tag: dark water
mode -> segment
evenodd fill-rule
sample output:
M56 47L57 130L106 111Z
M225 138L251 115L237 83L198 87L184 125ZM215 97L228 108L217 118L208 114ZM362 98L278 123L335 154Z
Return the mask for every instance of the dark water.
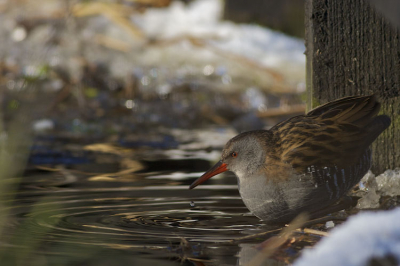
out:
M48 171L32 168L25 175L20 184L14 199L10 198L2 213L4 218L2 243L0 257L4 265L121 265L128 263L135 265L243 265L252 260L258 251L255 246L276 233L272 233L266 236L249 240L238 240L242 237L276 228L266 226L257 218L249 214L238 194L235 177L229 173L193 190L188 190L189 184L212 163L202 159L168 159L160 155L169 151L157 151L156 160L148 161L145 169L133 174L128 178L120 179L117 175L107 179L92 180L93 175L85 175L75 169L63 169L59 171ZM315 237L311 239L301 240L282 250L269 260L269 264L284 265L294 260L304 246L320 239ZM105 166L100 164L90 164L85 170L101 170ZM177 170L187 170L177 175ZM194 169L196 173L191 173L188 169Z

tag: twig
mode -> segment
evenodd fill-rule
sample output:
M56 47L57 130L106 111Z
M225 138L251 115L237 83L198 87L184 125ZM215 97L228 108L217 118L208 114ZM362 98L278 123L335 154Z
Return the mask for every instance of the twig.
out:
M277 228L279 229L276 229L264 232L259 233L246 236L230 240L230 243L233 243L245 240L247 240L263 236L273 233L276 233L283 230L282 228Z
M260 246L262 246L262 250L251 260L248 266L253 266L262 265L265 259L269 257L275 253L275 251L287 242L298 228L303 226L306 221L307 221L308 217L306 214L300 214L286 227L282 229L282 232L278 236L270 237L267 241L263 242Z
M306 105L302 104L300 105L296 105L284 107L275 108L267 109L266 111L262 111L257 113L257 116L263 118L280 116L287 115L289 115L304 114L306 109Z
M142 31L131 22L128 18L135 10L124 5L120 4L109 3L97 2L92 2L90 3L78 3L73 7L72 12L76 17L90 16L97 15L102 15L106 17L121 27L134 36L142 38L144 35Z
M311 220L305 223L303 228L312 226L316 224L322 223L326 223L326 222L335 220L340 221L344 221L347 219L345 218L333 216L325 216L327 217L322 217L317 219Z
M95 37L95 41L101 45L102 45L110 49L111 49L123 52L128 52L131 50L131 46L127 43L123 41L113 38L107 36L102 34L97 34Z
M317 235L325 237L329 236L329 233L327 232L317 230L308 228L305 228L301 229L297 229L294 231L304 233Z

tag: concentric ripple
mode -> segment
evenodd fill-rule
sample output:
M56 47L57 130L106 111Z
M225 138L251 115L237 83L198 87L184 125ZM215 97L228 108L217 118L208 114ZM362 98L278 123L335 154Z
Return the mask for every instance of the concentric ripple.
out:
M132 187L101 189L89 189L30 192L22 193L19 198L20 205L15 206L11 210L25 225L29 226L33 238L54 242L75 241L96 245L102 244L113 245L125 245L128 241L130 246L161 246L179 241L183 237L189 241L204 242L225 242L258 230L262 225L256 217L243 215L247 210L237 193L237 186L220 186L217 194L218 186L213 186L213 195L203 196L203 194L211 194L207 186L202 189L188 193L187 186L166 187ZM35 202L41 195L45 195L29 212L22 202ZM144 195L157 195L160 197L148 197ZM19 223L14 223L12 227L17 228ZM182 197L176 196L182 193Z
M22 183L21 188L17 193L15 199L9 201L9 205L0 210L0 223L5 216L8 222L3 223L2 240L0 244L0 260L4 251L17 255L25 260L26 256L20 254L20 250L27 250L40 258L36 265L41 265L43 257L57 265L77 265L67 260L78 261L84 257L85 264L87 258L94 263L89 265L112 265L96 263L117 255L118 262L127 261L124 265L144 265L141 260L145 260L152 265L163 265L172 261L174 266L182 260L209 262L213 265L236 265L238 259L242 261L249 256L243 255L257 253L253 246L263 241L259 239L246 240L249 246L230 241L252 234L271 229L264 224L257 218L249 214L240 197L236 185L202 185L194 190L189 190L188 185L191 180L178 181L174 180L138 179L131 182L91 182L83 178L77 178L74 182L48 187L41 184L49 184L46 179L54 177L50 175L39 181ZM292 258L298 253L299 249L283 255ZM232 179L224 181L216 180L221 184L232 183Z

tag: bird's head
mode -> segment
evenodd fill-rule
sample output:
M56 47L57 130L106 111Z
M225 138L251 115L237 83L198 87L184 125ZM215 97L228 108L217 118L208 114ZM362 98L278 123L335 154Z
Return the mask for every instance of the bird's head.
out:
M265 164L266 155L268 150L265 144L268 137L269 139L269 131L251 131L249 132L241 133L227 142L222 152L221 158L218 162L199 178L191 184L190 189L192 189L212 177L228 170L233 172L237 175L239 179L246 178L246 176L250 176L261 169Z

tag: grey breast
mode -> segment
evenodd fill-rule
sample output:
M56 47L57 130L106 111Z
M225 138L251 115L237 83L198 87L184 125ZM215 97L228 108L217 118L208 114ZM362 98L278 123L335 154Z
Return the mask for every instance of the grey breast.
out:
M302 212L307 212L311 213L319 210L335 202L346 194L350 189L355 186L371 167L371 152L368 148L355 164L345 167L339 167L335 166L327 167L322 167L310 166L304 174L300 175L293 175L284 182L277 183L269 180L264 175L260 175L238 178L239 190L242 198L246 206L254 215L267 222L288 222Z
M303 203L304 199L314 187L313 181L311 175L293 176L285 182L276 183L263 175L260 175L247 178L238 178L239 186L239 190L244 203L247 207L254 215L267 222L274 222L289 221L297 215L292 211L295 210Z

